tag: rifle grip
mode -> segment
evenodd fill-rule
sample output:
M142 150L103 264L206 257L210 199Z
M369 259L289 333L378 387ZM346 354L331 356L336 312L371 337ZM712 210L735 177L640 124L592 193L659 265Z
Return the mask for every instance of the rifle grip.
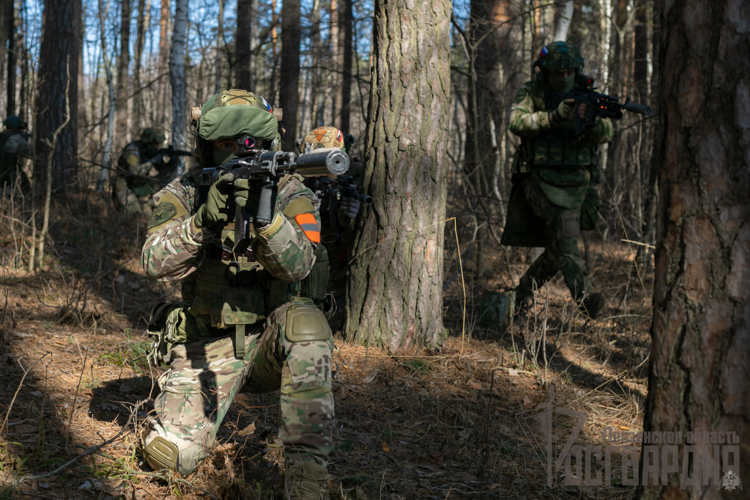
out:
M273 217L273 209L275 201L275 186L271 183L262 186L258 206L258 210L255 219L255 223L256 227L262 227L271 224Z
M584 119L582 119L578 113L577 108L575 111L576 115L575 124L575 135L576 137L580 136L584 131L585 133L586 125Z

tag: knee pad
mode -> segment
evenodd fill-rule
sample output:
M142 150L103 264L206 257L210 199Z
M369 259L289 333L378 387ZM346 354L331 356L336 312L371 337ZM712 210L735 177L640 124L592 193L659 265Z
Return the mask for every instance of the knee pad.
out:
M567 210L561 216L561 230L562 236L566 238L577 237L580 231L580 225L578 219L578 215L575 211Z
M290 342L321 341L331 339L332 333L324 314L317 308L311 305L301 304L292 304L288 309L287 313L285 335L286 333L286 339Z
M147 444L143 451L144 457L151 468L157 471L164 469L178 470L179 460L179 450L175 444L170 442L162 436L156 436Z

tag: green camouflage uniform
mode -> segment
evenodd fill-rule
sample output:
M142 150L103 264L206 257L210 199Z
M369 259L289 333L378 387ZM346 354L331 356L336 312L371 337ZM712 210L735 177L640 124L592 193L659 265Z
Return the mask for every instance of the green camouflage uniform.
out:
M542 286L560 270L574 299L578 301L593 291L585 270L577 239L581 226L581 209L585 198L599 205L596 192L589 184L599 176L597 149L598 144L610 141L612 137L612 125L609 119L596 118L593 126L588 126L582 137L575 139L574 134L575 116L556 125L551 124L548 112L556 108L557 103L547 103L547 94L552 90L540 76L537 80L528 82L518 91L510 119L510 131L523 138L514 160L514 183L511 192L507 220L502 243L511 246L543 246L546 250L531 266L522 278L516 292L516 302L521 303L530 296L535 285Z
M155 179L148 179L153 168L158 174L158 178L168 179L174 177L174 168L170 162L154 165L152 158L158 149L159 144L165 140L165 135L157 133L151 129L144 129L141 135L141 139L130 143L124 148L117 162L117 172L112 182L112 197L116 207L128 213L142 213L149 217L153 209L152 197L164 184Z
M32 151L28 143L20 131L10 127L10 125L20 125L21 121L18 117L9 117L5 122L7 129L0 134L0 187L5 186L6 191L11 191L18 175L21 189L27 192L31 186L28 178L26 174L22 169L19 161L21 156L30 156Z
M294 219L297 214L312 213L320 227L316 198L297 175L285 176L279 181L274 220L269 226L251 231L254 235L250 248L242 255L231 254L235 234L229 225L222 230L197 227L195 221L202 189L195 186L200 165L172 182L154 196L156 206L149 225L149 232L142 254L142 267L151 278L162 281L182 280L182 303L157 305L149 331L158 337L151 358L170 364L170 369L158 379L162 392L154 401L155 415L149 419L150 431L145 440L145 457L154 468L171 467L183 474L191 473L214 445L218 428L238 391L261 393L280 389L279 437L285 446L287 464L315 462L324 466L332 445L333 399L331 389L331 357L333 342L326 320L310 299L299 296L300 285L315 263L316 246Z

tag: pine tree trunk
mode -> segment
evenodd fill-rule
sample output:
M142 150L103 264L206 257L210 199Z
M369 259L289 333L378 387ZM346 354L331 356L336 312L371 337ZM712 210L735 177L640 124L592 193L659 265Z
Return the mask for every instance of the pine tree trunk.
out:
M16 61L17 61L15 44L16 32L16 22L14 4L14 0L5 0L5 17L8 49L7 66L7 105L6 116L16 114L16 103L15 99L16 89Z
M120 52L117 62L117 75L116 98L117 106L116 117L115 148L118 150L129 142L128 131L128 86L130 55L129 51L131 15L131 0L121 0L120 50Z
M338 128L350 134L350 119L351 113L350 109L351 99L352 75L352 31L353 27L352 0L339 0L341 4L339 19L340 23L339 36L339 55L341 58L342 69L341 81L340 104L337 106L340 111L340 119L338 123Z
M731 432L738 437L739 464L735 461L737 472L750 470L750 331L750 200L750 87L747 79L748 69L747 47L750 43L747 5L735 0L715 0L707 10L701 0L662 3L659 101L661 120L659 198L653 320L648 395L644 419L644 431L688 432L693 431ZM639 498L732 498L729 492L719 491L714 475L710 476L712 486L687 489L681 485L683 467L669 475L669 485L641 487ZM714 454L714 444L698 445L699 451ZM692 457L699 471L708 459ZM721 470L722 477L728 471L724 463ZM684 51L689 40L690 51Z
M300 48L301 37L300 16L300 0L287 0L282 3L282 36L281 66L279 74L281 85L279 100L280 106L283 110L286 133L282 144L285 151L294 151L296 146L297 128L297 119L299 103Z
M159 27L160 25L158 69L158 75L165 75L169 70L169 23L171 16L170 5L172 0L161 0L160 16ZM165 110L168 108L163 104L167 102L167 89L169 82L164 78L157 85L158 90L157 95L158 102L162 104L156 107L157 109L156 119L160 124L164 124L166 120Z
M170 79L172 90L172 143L176 149L187 149L186 118L186 109L187 103L185 63L184 59L187 42L187 28L189 0L177 0L176 7L169 64L170 68Z
M50 150L45 141L51 141L53 134L65 120L65 91L68 80L68 63L71 77L68 93L69 97L69 108L73 110L77 109L77 81L79 54L81 47L80 33L81 13L81 0L68 0L64 2L56 0L45 0L42 24L42 39L40 49L38 78L39 86L35 117L36 145L35 179L40 181L38 192L43 192L47 168L47 161ZM73 184L77 173L77 155L78 151L77 130L77 114L72 112L67 125L58 136L53 161L52 189L60 191Z
M251 90L251 76L250 72L251 58L251 32L250 27L252 24L252 0L238 0L237 5L237 24L235 38L235 53L236 75L235 86L240 89Z
M138 11L136 43L134 57L134 87L137 93L134 97L134 105L132 129L134 134L139 134L141 130L144 119L143 115L144 111L144 106L143 95L140 91L141 87L141 78L142 58L145 41L145 33L148 23L151 4L151 0L139 0Z
M442 314L443 242L446 193L446 135L450 114L450 28L451 2L444 0L376 0L373 30L372 81L365 149L367 153L364 185L374 201L357 229L353 262L349 275L346 333L349 340L395 349L418 345L438 343L443 336Z
M341 71L343 64L342 58L339 52L340 6L338 0L331 0L330 7L330 24L331 26L329 40L330 53L331 61L329 65L329 73L330 107L330 119L325 120L327 124L332 126L339 121L338 116L340 111L341 97L340 91Z
M321 27L320 0L312 0L311 25L310 39L311 51L310 63L311 69L311 107L310 111L311 121L311 129L328 124L322 122L322 117L317 116L321 104L322 96L322 81L320 64L322 59L320 35ZM307 133L307 131L301 131L301 135Z

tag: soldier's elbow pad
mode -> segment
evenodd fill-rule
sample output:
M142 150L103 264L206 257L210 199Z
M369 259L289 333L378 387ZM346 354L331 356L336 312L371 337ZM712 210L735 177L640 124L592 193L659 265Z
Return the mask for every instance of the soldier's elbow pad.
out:
M287 312L286 335L287 340L291 342L322 341L330 339L332 335L330 327L324 315L318 308L311 305L303 304L291 304Z

